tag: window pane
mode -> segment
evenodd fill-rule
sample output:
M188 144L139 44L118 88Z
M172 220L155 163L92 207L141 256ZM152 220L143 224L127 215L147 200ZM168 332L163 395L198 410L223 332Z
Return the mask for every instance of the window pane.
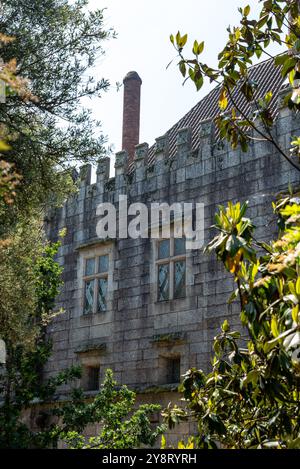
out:
M185 238L175 238L174 241L174 255L176 256L181 255L186 253L186 242Z
M170 383L179 383L180 381L180 358L171 358L173 359L168 359L167 367L168 365L167 374L167 382Z
M93 313L94 293L94 280L89 281L85 282L85 293L84 310L84 314L89 314Z
M174 298L180 298L184 297L186 293L185 290L185 280L186 264L183 260L179 262L175 262L174 265Z
M95 391L99 390L100 380L100 368L98 367L89 367L87 371L88 374L87 379L87 385L86 390L89 391Z
M159 241L158 252L158 259L164 259L169 257L170 255L170 240L168 239L169 240L164 240L160 242Z
M95 272L95 259L93 258L89 259L86 259L86 264L85 275L93 275Z
M108 272L109 262L109 257L110 256L107 255L99 257L99 261L98 272L100 273L104 273Z
M158 301L162 301L169 300L169 264L165 264L163 265L159 265L158 268Z
M102 279L98 279L98 312L102 312L106 311L107 307L107 279L105 278L100 278Z

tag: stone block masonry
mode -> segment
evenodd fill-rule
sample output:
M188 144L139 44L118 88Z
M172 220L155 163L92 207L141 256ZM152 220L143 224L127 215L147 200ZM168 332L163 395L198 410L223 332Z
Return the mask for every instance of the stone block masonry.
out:
M81 170L79 192L71 197L64 206L48 217L47 230L50 239L56 239L59 230L66 227L68 232L58 257L65 269L64 276L65 284L57 304L67 312L55 320L48 330L54 342L54 355L45 370L45 375L49 376L63 368L88 359L88 353L77 353L80 347L90 344L90 354L98 358L101 380L107 368L112 368L118 380L139 391L139 401L158 402L167 360L180 357L180 374L192 366L208 370L212 351L212 342L225 318L234 326L238 326L238 307L227 305L227 300L233 288L232 280L215 258L206 256L198 250L187 254L187 281L185 298L161 302L157 302L155 251L155 239L126 239L101 242L96 237L96 206L104 201L117 204L120 193L128 196L128 204L142 202L148 205L152 202L203 202L205 206L205 244L213 237L211 227L218 204L249 200L249 213L257 227L256 237L269 241L276 233L271 203L281 191L286 191L288 185L299 186L299 174L276 151L271 145L259 142L253 142L247 154L232 150L227 144L216 146L214 140L214 127L210 121L199 124L199 149L192 151L191 131L187 128L178 131L176 156L168 157L168 136L156 139L155 162L147 165L148 144L136 145L133 163L128 171L126 151L117 155L115 178L109 178L109 159L101 159L98 164L96 184L90 184L90 166ZM97 314L83 315L83 257L96 253L108 253L109 259L107 311ZM280 108L276 126L277 135L284 142L300 132L300 118ZM161 401L166 404L166 397L176 400L177 396L165 387L161 392ZM106 345L95 350L95 343ZM162 340L152 340L160 336Z

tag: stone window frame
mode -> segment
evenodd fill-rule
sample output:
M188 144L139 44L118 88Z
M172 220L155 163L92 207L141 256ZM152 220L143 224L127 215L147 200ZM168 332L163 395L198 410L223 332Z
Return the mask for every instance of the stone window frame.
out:
M80 386L83 390L85 394L89 395L90 394L92 395L99 392L100 387L101 373L101 358L103 354L103 350L90 350L85 352L77 352L78 357L80 365L82 369L82 375L80 379ZM91 368L97 369L99 374L99 385L98 389L90 389L90 372Z
M150 308L154 308L153 313L154 315L169 312L169 308L188 308L189 300L191 296L194 283L194 277L193 254L190 249L186 249L186 297L167 300L165 301L158 301L158 283L157 278L158 274L157 270L158 242L165 238L160 237L162 227L161 223L159 226L153 225L151 227L152 237L150 240L151 246L150 269ZM171 223L171 231L176 225L176 220Z
M163 353L159 355L158 374L158 383L162 385L179 385L181 381L182 369L182 357L180 353ZM173 367L176 361L179 366L177 371L179 372L178 379L172 379L171 376L173 376L174 370L169 369L171 365Z
M79 250L80 257L78 273L81 285L80 306L80 316L84 318L93 316L94 315L105 315L112 310L112 305L114 286L113 278L114 266L114 243L100 244L99 243L94 245L81 247ZM85 301L85 284L88 279L93 279L97 280L99 278L107 278L107 286L106 307L106 311L98 311L97 304L97 300L98 284L94 290L94 294L93 311L90 313L84 313ZM86 261L89 259L95 258L97 263L99 258L108 255L108 272L98 273L89 276L85 275Z
M96 365L98 366L92 365L88 366L88 365L85 367L83 375L85 374L85 383L84 390L87 392L94 392L99 391L100 387L100 364Z
M85 312L85 304L86 296L85 298L86 284L92 281L94 282L93 297L93 301L92 314L105 313L107 310L108 281L109 265L109 254L100 254L95 256L89 257L84 258L84 273L83 277L84 285L83 289L84 291L84 296L83 313L85 316L92 313ZM105 302L105 309L99 308L98 300L99 286L99 280L103 279L107 281L106 289ZM108 256L108 263L107 270L101 272L99 268L100 264L100 259ZM94 260L94 272L90 274L87 274L87 265L89 260Z
M170 234L170 238L161 238L156 240L155 251L155 266L156 288L156 299L157 303L162 303L174 300L181 300L187 298L187 260L188 256L186 247L184 254L175 255L175 243L174 230L173 227ZM185 290L183 295L178 297L174 297L175 275L175 262L185 262ZM158 278L159 274L159 266L168 264L169 268L169 295L168 299L159 299L159 282ZM159 248L160 244L167 240L169 241L169 256L164 258L163 259L159 258Z

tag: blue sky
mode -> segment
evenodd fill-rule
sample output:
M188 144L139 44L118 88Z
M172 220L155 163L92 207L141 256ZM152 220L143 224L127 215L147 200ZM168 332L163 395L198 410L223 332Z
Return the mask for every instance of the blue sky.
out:
M102 122L102 130L108 137L109 144L113 144L115 152L121 150L122 110L123 90L117 91L115 83L121 82L128 71L136 70L143 80L142 91L140 142L154 143L155 138L163 134L209 91L209 85L197 93L193 84L188 82L182 87L182 78L176 66L176 61L166 71L166 65L177 55L169 40L170 33L189 33L189 45L193 43L194 39L205 41L205 50L203 56L206 62L213 65L217 64L217 56L222 47L227 36L226 29L228 25L237 25L240 17L237 7L250 5L253 16L260 10L258 0L170 0L90 0L90 8L106 8L105 19L107 27L114 27L118 35L117 39L111 40L104 44L106 54L98 62L93 73L100 78L104 77L109 79L112 85L109 91L100 99L95 99L87 104L92 108L94 116Z

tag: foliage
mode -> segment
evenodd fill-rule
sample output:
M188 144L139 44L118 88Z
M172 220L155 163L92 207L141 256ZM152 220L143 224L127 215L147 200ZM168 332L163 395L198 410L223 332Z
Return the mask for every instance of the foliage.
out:
M5 125L8 134L13 143L6 155L6 161L14 165L14 169L22 178L17 191L14 205L6 208L6 213L2 215L0 236L5 233L6 227L12 225L20 214L38 212L50 202L60 204L74 187L71 168L76 162L94 160L102 156L106 151L104 147L105 140L99 129L99 123L94 122L88 109L84 108L82 98L98 97L110 86L106 79L94 80L89 72L99 57L104 54L103 42L115 33L111 30L105 30L103 24L104 19L102 10L91 11L87 10L88 0L22 0L1 0L0 25L1 37L9 38L1 43L1 57L7 66L0 74L0 79L6 70L6 103L0 106L0 123ZM19 80L17 88L15 80Z
M198 448L215 448L220 444L227 448L300 448L300 316L299 312L300 294L300 198L288 197L273 205L281 231L279 238L270 244L255 242L253 224L245 215L247 205L229 203L227 208L221 206L216 219L216 229L220 232L207 247L207 252L215 252L226 268L234 277L237 288L230 301L238 297L241 308L241 321L247 332L246 340L238 332L232 331L226 320L219 335L215 339L212 373L206 374L202 370L190 369L183 379L183 391L190 415L198 421L198 434L194 442ZM187 417L187 413L177 407L169 408L163 413L171 426Z
M30 431L21 421L22 412L28 407L31 400L37 396L45 395L45 389L52 389L50 383L45 387L41 383L41 370L51 354L51 347L49 343L44 343L44 327L53 317L54 299L58 292L61 284L61 275L62 269L53 258L60 246L60 242L44 245L42 231L37 222L36 225L25 223L20 224L12 232L8 240L0 246L0 296L6 301L1 301L0 310L0 337L5 341L7 356L5 369L0 372L0 447L15 447L22 446L29 438ZM59 379L65 379L62 374Z
M16 194L15 190L20 180L20 176L14 171L13 166L4 160L0 160L0 217L2 212L5 205L9 205L13 203L14 198ZM6 145L2 142L2 147Z
M20 175L16 172L13 164L0 158L0 216L2 215L7 205L11 205L16 194L15 190L20 181ZM8 63L4 63L1 58L0 65L0 82L4 85L5 91L11 90L18 95L21 96L24 101L30 97L34 100L34 98L30 93L27 87L27 83L20 77L16 75L16 63L13 59ZM10 146L7 142L10 138L6 126L0 123L0 157L3 152L10 150ZM13 38L5 36L4 34L0 33L0 45L7 44L13 41Z
M43 369L52 355L52 343L45 336L46 325L61 311L55 311L55 300L60 290L62 267L54 260L61 242L42 244L42 232L37 224L35 233L30 225L25 224L13 232L8 243L2 245L0 249L0 296L6 300L0 303L0 338L5 340L7 352L6 367L0 372L0 448L34 448L57 447L59 441L64 440L72 447L81 448L88 447L131 448L144 444L153 445L158 435L162 433L163 427L152 428L149 419L152 413L160 410L160 406L150 405L141 406L134 410L135 394L124 386L118 390L111 372L107 372L106 378L98 395L89 403L81 389L73 389L68 401L57 404L57 393L60 386L72 382L82 376L79 366L67 369L48 379L43 376ZM100 423L102 427L100 435L86 443L82 433L89 423ZM28 409L34 412L37 417L26 422L24 418Z
M159 405L141 405L134 410L136 394L125 386L118 388L111 371L107 371L105 379L98 394L88 401L81 389L73 388L68 401L57 404L55 399L57 390L62 384L69 383L81 376L80 368L74 367L61 372L56 376L48 380L42 380L39 372L51 355L51 343L40 342L35 351L24 355L20 349L15 351L14 362L19 372L18 382L14 384L16 393L10 405L0 407L0 448L44 448L51 447L56 448L59 442L64 443L69 449L121 449L136 448L142 445L152 446L158 437L165 430L164 426L153 426L149 420L152 414L161 410ZM37 404L41 408L36 414L34 424L26 425L21 417L21 412L29 408L33 409ZM87 439L82 433L89 424L98 424L101 429L98 436Z
M21 343L31 343L32 339L35 335L35 326L30 318L35 318L37 313L38 298L37 293L37 288L41 278L40 274L37 275L37 265L39 256L42 256L43 250L43 238L41 228L38 223L30 223L23 221L8 233L8 237L0 246L0 295L3 300L0 305L0 337L14 344Z
M99 122L95 138L95 125L88 110L81 105L84 97L100 96L108 87L108 80L95 81L88 73L98 57L103 54L102 41L115 34L112 30L103 30L103 10L87 11L88 0L23 0L3 0L1 4L0 23L1 58L5 61L0 64L0 80L5 83L6 103L0 106L0 153L5 152L5 160L0 160L0 295L3 300L0 305L0 338L5 341L7 356L5 368L0 372L0 448L35 448L56 447L59 440L65 438L72 447L131 448L144 444L153 445L158 435L162 433L163 427L152 428L149 417L161 407L153 405L145 405L135 408L135 394L124 386L118 390L111 372L107 372L105 381L96 397L89 403L80 389L74 389L67 403L55 404L56 393L60 386L80 377L80 370L76 366L48 380L43 379L43 368L51 356L52 344L46 339L45 328L55 315L55 299L60 290L62 267L54 260L61 243L45 243L40 221L44 208L50 204L59 204L74 188L72 165L79 161L94 161L105 153L104 138L99 132ZM86 444L81 433L89 423L101 423L101 434ZM36 406L37 418L26 425L24 412Z
M10 59L7 63L3 63L3 59L1 56L0 71L0 79L5 85L5 91L8 93L13 93L18 96L24 101L30 100L34 102L36 99L32 94L29 89L27 80L18 75L17 67L17 63L15 58ZM0 43L2 47L12 43L16 38L8 36L0 32Z
M257 99L258 83L251 79L248 68L252 63L254 59L265 57L273 59L275 67L280 67L283 78L289 79L291 88L287 95L285 102L295 112L299 111L300 101L300 63L299 59L300 41L299 0L258 0L261 4L259 18L254 19L250 18L250 5L239 9L241 16L239 27L228 28L228 41L218 57L218 67L214 68L201 61L201 56L205 48L204 42L193 41L192 58L185 58L183 52L188 40L188 35L179 32L175 35L171 35L170 39L179 56L179 69L185 80L191 79L197 90L201 89L206 79L219 85L219 102L220 112L216 121L219 128L221 137L228 140L234 150L239 144L243 151L247 152L251 140L261 139L272 143L281 156L285 158L294 168L300 170L299 164L293 157L293 153L299 156L300 142L298 138L293 139L290 155L279 144L272 130L274 124L273 99L271 90L262 99ZM248 115L236 101L236 88L243 95L246 101L253 104L253 111ZM288 50L276 57L272 57L268 51L269 44L285 45Z
M186 442L182 440L178 442L177 449L194 449L195 447L194 439L195 438L191 437L189 438L188 438L187 442ZM167 442L167 441L164 435L162 435L161 442L161 449L165 449L164 450L168 449Z
M81 432L87 423L96 423L100 424L100 430L99 435L91 438L87 442L85 437L75 431L66 432L63 438L71 449L121 449L136 448L142 445L153 446L158 437L165 430L164 426L157 426L155 429L151 424L149 418L154 412L160 411L160 405L147 404L139 406L135 411L135 393L124 386L117 388L117 384L114 380L111 370L108 370L103 384L99 392L91 404L86 404L82 401L82 410L78 405L75 399L71 403L66 405L59 411L58 415L64 415L64 421L67 422L67 426L79 426Z

